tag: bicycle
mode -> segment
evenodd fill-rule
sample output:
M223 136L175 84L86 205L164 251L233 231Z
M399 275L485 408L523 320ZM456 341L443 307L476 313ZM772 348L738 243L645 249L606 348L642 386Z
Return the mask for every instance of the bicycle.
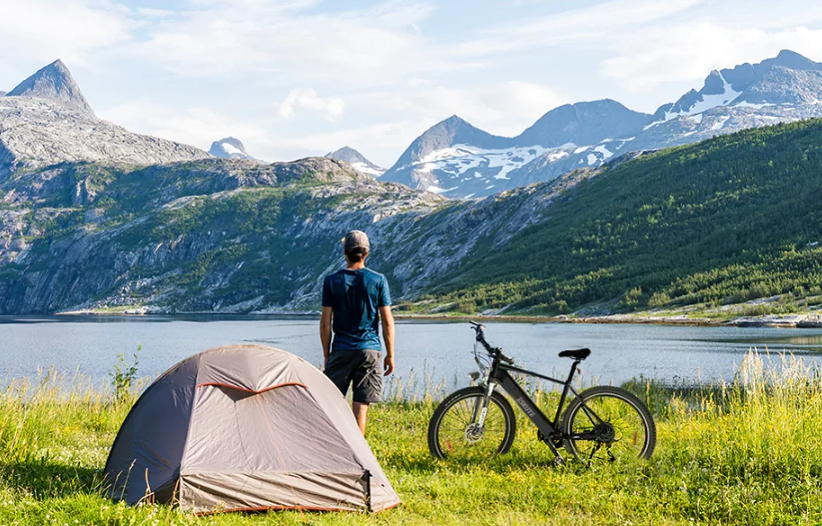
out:
M588 348L561 351L558 356L574 359L570 372L564 381L515 366L513 359L505 355L500 348L491 346L485 338L483 325L472 321L471 325L476 333L474 353L480 372L472 373L471 378L480 384L461 389L446 397L435 410L429 423L428 438L430 453L440 459L486 457L509 452L516 433L515 415L510 403L497 389L501 388L522 410L538 429L538 438L554 453L554 465L564 464L565 460L559 450L562 446L569 455L578 458L590 466L593 460L615 461L620 457L650 458L656 443L655 425L649 410L637 397L621 388L599 385L578 393L571 384L580 363L592 353ZM549 419L509 373L534 377L563 386L553 421ZM563 415L562 410L566 400L570 400ZM483 356L480 347L488 354Z

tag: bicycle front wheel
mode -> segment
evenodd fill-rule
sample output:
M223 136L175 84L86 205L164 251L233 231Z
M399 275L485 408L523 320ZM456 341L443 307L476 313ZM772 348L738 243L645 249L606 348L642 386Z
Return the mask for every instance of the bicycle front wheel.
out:
M512 445L515 434L515 415L509 403L501 394L494 392L490 398L483 426L478 426L475 416L479 414L485 398L485 390L481 387L469 387L457 391L447 397L436 409L429 423L428 436L429 449L432 455L442 459L483 460L498 454L506 453Z
M654 421L646 406L634 395L622 389L608 386L601 386L589 389L583 392L570 403L562 419L561 429L564 437L564 446L569 453L588 463L599 460L603 460L612 462L622 458L650 458L656 444L656 433Z

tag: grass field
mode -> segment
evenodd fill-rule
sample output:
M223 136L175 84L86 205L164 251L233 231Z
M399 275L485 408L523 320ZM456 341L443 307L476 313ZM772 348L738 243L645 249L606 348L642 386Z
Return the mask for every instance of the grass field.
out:
M125 507L102 498L99 489L101 471L112 441L134 398L117 402L108 394L77 381L71 390L64 389L48 374L37 384L16 383L0 396L0 525L49 525L102 524L110 525L211 524L219 525L296 524L486 524L490 525L537 524L587 525L592 524L822 524L822 378L797 359L751 355L744 360L732 385L677 389L636 381L627 386L648 402L658 423L658 445L652 461L619 463L586 469L577 463L562 468L552 468L550 453L537 440L534 428L521 419L513 452L482 465L456 465L430 458L426 444L427 421L436 403L429 401L393 401L373 409L367 438L402 499L403 506L379 514L284 512L261 514L230 514L198 518L164 506Z

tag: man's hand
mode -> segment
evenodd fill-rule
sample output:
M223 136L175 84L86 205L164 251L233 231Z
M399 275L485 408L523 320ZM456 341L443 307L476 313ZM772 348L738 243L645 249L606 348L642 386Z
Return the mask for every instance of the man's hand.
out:
M394 321L390 306L379 307L379 311L382 324L383 334L383 339L385 343L386 351L386 356L384 362L385 371L384 375L389 375L393 372L395 367L394 358Z
M384 365L385 369L384 374L385 376L389 375L393 373L395 367L394 358L393 356L386 356L384 360Z
M323 351L323 367L324 369L330 354L332 339L332 320L333 312L331 307L327 307L323 306L322 311L320 325L320 334Z

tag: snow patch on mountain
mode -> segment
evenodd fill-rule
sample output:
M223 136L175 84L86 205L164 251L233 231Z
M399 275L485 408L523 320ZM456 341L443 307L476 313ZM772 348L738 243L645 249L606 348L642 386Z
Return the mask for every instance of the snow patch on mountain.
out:
M762 103L758 104L754 103L750 103L746 101L740 101L733 105L735 107L743 107L755 109L759 109L771 106L775 106L775 103ZM788 103L784 105L793 105Z
M345 146L337 150L326 154L325 157L334 159L348 163L355 169L360 172L371 176L377 178L383 175L386 170L376 165L368 160L359 151L347 146Z
M604 159L607 159L613 156L613 153L608 150L604 145L600 145L596 147L595 146L594 150L602 154Z
M385 169L379 168L374 168L373 165L361 162L355 162L350 165L357 170L361 172L372 176L376 178L382 175L385 171Z
M421 166L424 171L430 172L437 170L448 173L452 178L462 177L474 169L481 169L488 172L494 171L494 177L498 179L507 179L506 175L513 170L531 161L551 149L540 146L517 147L498 149L485 149L463 144L459 144L451 147L434 151L426 155L419 161L412 163L412 166Z
M696 119L699 114L719 106L724 106L729 104L737 98L743 92L734 90L730 83L718 72L713 72L712 75L717 75L722 82L722 92L714 94L707 93L703 93L707 88L703 88L702 92L696 92L692 91L681 98L672 108L681 108L676 111L665 111L662 119L653 122L645 126L642 130L647 130L665 122L682 117L691 117ZM687 104L689 98L695 98L694 102ZM694 122L701 123L701 116ZM742 101L738 104L745 104Z
M227 137L213 142L208 153L215 157L230 159L258 160L249 154L248 154L243 143L238 139L234 137Z
M227 155L238 154L242 154L246 153L242 150L228 143L224 143L220 145L224 153L229 154Z
M716 122L711 126L711 130L717 130L721 129L730 118L730 116L723 116L716 120Z
M743 92L734 90L728 82L719 74L723 82L723 92L719 94L703 94L702 99L686 111L679 114L687 114L691 115L698 114L718 106L727 105L739 96Z

